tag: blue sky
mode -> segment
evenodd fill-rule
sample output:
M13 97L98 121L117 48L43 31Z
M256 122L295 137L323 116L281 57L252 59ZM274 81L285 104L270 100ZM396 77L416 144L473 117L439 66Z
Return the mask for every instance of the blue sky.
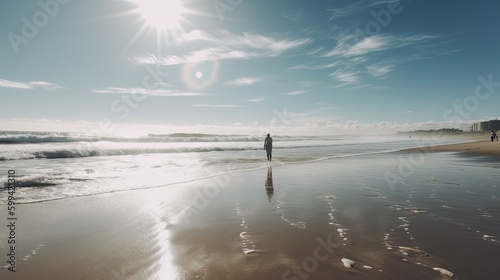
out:
M467 128L473 122L498 117L500 100L500 59L499 50L500 2L492 0L477 1L453 0L374 1L232 0L65 0L17 1L9 0L0 2L0 101L0 130L65 130L109 133L142 132L214 132L251 133L265 130L280 133L305 133L332 134L352 131L389 132L405 130L450 127Z

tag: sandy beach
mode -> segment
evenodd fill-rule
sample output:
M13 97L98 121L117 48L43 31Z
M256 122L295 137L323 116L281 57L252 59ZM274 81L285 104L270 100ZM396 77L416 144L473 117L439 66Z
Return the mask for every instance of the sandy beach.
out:
M483 140L473 142L457 144L435 146L423 148L408 149L411 151L437 152L450 152L459 153L465 155L477 156L496 157L500 157L500 142L495 140L496 141Z
M476 142L467 144L443 146L432 149L444 153L419 153L417 158L412 151L340 158L315 162L279 165L160 188L130 191L18 205L18 217L16 233L16 272L10 272L5 267L0 272L2 279L309 279L497 279L500 270L497 265L500 254L500 165L494 161L479 161L463 155L499 155L499 142ZM6 265L8 245L3 237L8 235L5 227L1 227L2 266ZM2 211L2 219L6 221L6 211Z

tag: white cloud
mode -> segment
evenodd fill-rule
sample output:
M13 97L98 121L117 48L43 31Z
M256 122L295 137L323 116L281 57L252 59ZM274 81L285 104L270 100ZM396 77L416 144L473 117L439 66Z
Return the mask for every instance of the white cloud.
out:
M373 52L381 51L394 46L389 45L391 40L386 36L378 36L373 36L367 37L355 44L350 48L349 47L348 51L344 54L350 56L355 56L364 55Z
M343 84L340 85L356 84L360 82L360 78L356 72L348 71L338 70L333 73L329 75L333 77L334 77L335 79Z
M247 100L247 102L250 102L255 103L260 102L268 98L266 97L257 97L259 98L255 98Z
M0 87L12 88L23 89L31 89L34 87L26 83L22 83L18 82L10 81L2 79L0 79Z
M237 108L241 107L240 105L230 104L194 104L189 106L196 107L202 107L219 108Z
M327 69L340 66L342 65L342 63L338 61L333 61L335 62L330 63L315 65L300 65L289 67L288 70L320 70Z
M394 42L394 38L388 36L376 35L364 38L360 40L357 38L353 38L351 34L346 37L341 37L337 46L332 50L328 52L323 55L325 57L352 56L356 56L365 55L371 53L385 50L391 48L397 47Z
M378 64L375 64L367 66L368 73L371 75L376 78L382 78L386 77L386 75L394 70L396 65L393 64L389 65Z
M208 94L197 92L185 92L176 90L160 89L133 88L107 87L109 88L92 90L91 92L95 93L112 94L135 94L155 96L203 96Z
M334 71L330 75L339 83L334 87L341 87L347 85L368 85L371 78L380 79L389 77L390 73L394 71L400 64L414 60L427 58L431 57L432 51L428 51L433 46L429 42L443 37L440 36L422 35L399 36L380 34L366 37L362 34L354 32L351 27L351 32L347 32L336 34L335 41L335 47L326 50L318 57L311 56L311 63L289 67L288 70L318 70L333 69ZM409 54L402 56L399 51L395 52L390 51L399 48L405 48L404 52ZM361 8L353 4L350 8L355 9ZM385 4L391 1L384 1Z
M257 77L243 77L245 78L240 78L234 79L234 80L227 83L228 85L237 86L245 86L252 85L262 80L263 80L263 78Z
M393 133L399 131L408 131L447 128L456 128L468 130L472 124L484 120L456 121L435 121L408 123L386 122L363 123L357 120L351 120L343 122L338 122L334 120L329 115L330 121L320 117L314 117L307 113L299 114L290 113L285 115L287 121L286 134L290 135L295 134L301 135L315 133L314 135L325 134L330 134L338 132L348 134L356 134L370 132L370 134L383 133ZM237 131L243 134L261 133L263 128L269 129L268 123L256 121L249 126L226 126L205 124L203 125L198 124L186 126L179 126L171 124L125 124L115 123L116 128L115 133L122 131L127 132L134 131L148 133L173 133L181 131L189 131L203 133L227 133L227 131ZM97 133L101 133L98 127L102 127L102 123L95 121L63 121L55 119L47 119L43 118L35 119L28 119L13 118L9 119L0 119L0 122L5 130L44 131L56 131Z
M194 63L213 60L224 60L233 59L244 60L278 56L283 53L303 46L308 44L312 41L307 38L299 39L277 38L269 37L261 35L248 33L236 34L224 30L216 32L210 34L199 30L195 30L183 36L179 42L181 44L189 44L196 41L203 41L203 44L191 44L195 48L199 46L203 46L202 48L184 53L181 49L179 54L161 57L151 54L144 56L135 56L130 59L133 63L142 64L176 65L186 63Z
M46 90L54 91L58 90L65 89L65 88L56 84L44 81L39 81L21 82L11 81L3 79L0 79L0 87L8 88L23 89L29 89L42 88Z
M295 95L299 95L308 93L308 90L296 90L298 91L293 91L285 93L282 95L287 95L291 96Z
M34 81L28 83L34 87L39 87L43 88L47 90L56 91L56 90L65 89L64 87L51 83L43 81Z

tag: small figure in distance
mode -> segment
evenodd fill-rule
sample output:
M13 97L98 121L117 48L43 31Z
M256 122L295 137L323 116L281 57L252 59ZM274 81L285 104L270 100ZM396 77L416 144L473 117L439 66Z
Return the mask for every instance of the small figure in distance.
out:
M495 138L496 138L498 142L498 137L494 131L493 129L490 134L491 141L493 142Z
M264 149L266 150L267 154L267 160L270 161L271 161L272 157L272 145L273 139L271 138L269 133L268 133L264 143Z

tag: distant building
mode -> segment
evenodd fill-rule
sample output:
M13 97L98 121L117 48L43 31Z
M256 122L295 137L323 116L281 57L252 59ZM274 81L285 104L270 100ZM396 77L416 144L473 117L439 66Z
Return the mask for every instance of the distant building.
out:
M494 130L496 131L500 130L500 120L495 119L497 120L483 121L485 122L474 123L472 126L472 131L475 132L481 132Z

